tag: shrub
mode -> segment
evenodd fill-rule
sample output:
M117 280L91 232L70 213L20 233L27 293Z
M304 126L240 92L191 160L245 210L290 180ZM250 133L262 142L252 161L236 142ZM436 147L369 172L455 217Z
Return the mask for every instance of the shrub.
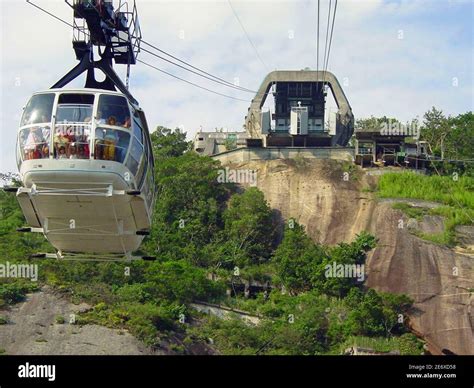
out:
M7 304L14 304L23 301L25 298L26 294L38 290L38 285L30 281L14 281L16 282L6 283L0 284L0 299L4 301Z

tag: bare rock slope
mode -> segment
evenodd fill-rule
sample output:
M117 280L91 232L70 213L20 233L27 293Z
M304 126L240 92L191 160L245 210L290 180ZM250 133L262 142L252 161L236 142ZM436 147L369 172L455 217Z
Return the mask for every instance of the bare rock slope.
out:
M1 313L8 318L8 323L0 326L0 346L6 354L15 355L118 355L123 354L132 355L151 354L152 352L134 337L127 332L94 325L79 326L68 323L71 315L89 307L85 305L74 305L65 298L48 287L45 287L39 292L28 295L25 302L13 306L8 310ZM55 321L58 316L64 317L67 322L60 324Z

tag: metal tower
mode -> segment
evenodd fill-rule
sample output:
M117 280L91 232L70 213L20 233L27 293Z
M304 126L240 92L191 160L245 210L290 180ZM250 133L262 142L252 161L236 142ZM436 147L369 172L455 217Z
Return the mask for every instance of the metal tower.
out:
M51 87L60 88L66 85L87 70L85 87L109 90L118 90L125 95L134 104L139 105L128 89L128 82L130 66L136 64L136 59L140 49L141 33L135 1L133 0L133 6L129 7L129 1L119 0L117 9L114 9L113 0L74 0L72 4L66 0L67 4L74 10L73 31L73 47L77 58L80 62ZM125 85L113 68L114 63L127 65L127 77ZM106 77L104 81L97 81L95 75L95 68L102 70ZM93 46L97 46L100 59L94 60Z

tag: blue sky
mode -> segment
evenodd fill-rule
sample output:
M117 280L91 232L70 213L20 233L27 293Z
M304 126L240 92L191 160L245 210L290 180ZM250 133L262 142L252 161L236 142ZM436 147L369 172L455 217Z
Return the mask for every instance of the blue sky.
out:
M473 109L473 2L469 0L357 1L339 0L329 68L339 79L357 118L382 115L394 116L404 120L419 117L433 105L454 116ZM316 68L316 1L246 1L232 0L233 5L266 66L261 63L245 36L227 1L137 0L144 39L195 65L232 82L238 77L241 86L256 90L269 69L289 69ZM72 49L70 29L22 1L0 0L1 52L0 148L1 171L15 171L15 138L21 109L34 91L46 89L77 63ZM161 125L172 127L181 126L191 137L201 127L206 130L222 127L234 130L241 130L249 103L226 99L188 85L139 64L132 69L131 90L145 110L151 128ZM209 82L142 53L141 59L191 81L223 93L250 100L254 95L238 92ZM70 22L73 13L62 0L32 0ZM329 0L321 0L321 41L323 41ZM74 86L82 86L79 80Z

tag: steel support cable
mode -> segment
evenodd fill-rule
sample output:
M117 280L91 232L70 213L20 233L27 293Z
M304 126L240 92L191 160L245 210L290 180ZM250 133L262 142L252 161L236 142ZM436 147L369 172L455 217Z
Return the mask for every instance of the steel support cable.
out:
M228 0L228 3L235 17L242 29L247 39L255 52L257 57L269 73L269 69L268 67L261 57L255 45L251 39L245 28L238 15L231 2L231 0Z
M317 55L317 63L316 70L319 71L319 35L320 17L320 0L318 0L317 7L317 43L316 47Z
M325 67L327 55L328 40L329 32L330 18L331 14L332 0L329 0L328 15L327 21L327 25L325 41L325 45L323 61L323 71L324 69L323 76L323 88L325 84L326 74L326 67Z
M187 62L182 60L171 54L161 49L154 45L142 40L142 43L168 56L194 69L214 78L241 90L253 93L257 93L257 91L236 85L228 81L203 70Z
M329 42L328 52L327 55L325 67L325 71L327 71L329 60L330 53L332 44L333 33L334 29L335 20L337 8L338 0L335 0L335 4L332 22L331 31Z
M191 85L202 89L220 96L240 101L251 102L248 100L235 97L224 94L210 89L194 83L190 81L184 79L166 71L138 59L136 61L143 64L174 78ZM45 13L72 28L76 28L74 25L58 17L50 12L39 6L33 3L29 0L27 2L40 10ZM142 48L146 52L150 53L151 55L157 55L147 50ZM266 95L269 93L262 93Z
M137 62L139 62L162 73L167 74L167 75L186 83L199 88L218 95L228 98L240 101L249 102L251 102L248 100L239 98L227 95L207 88L201 85L192 82L177 76L164 70L150 64L139 59L137 59Z

